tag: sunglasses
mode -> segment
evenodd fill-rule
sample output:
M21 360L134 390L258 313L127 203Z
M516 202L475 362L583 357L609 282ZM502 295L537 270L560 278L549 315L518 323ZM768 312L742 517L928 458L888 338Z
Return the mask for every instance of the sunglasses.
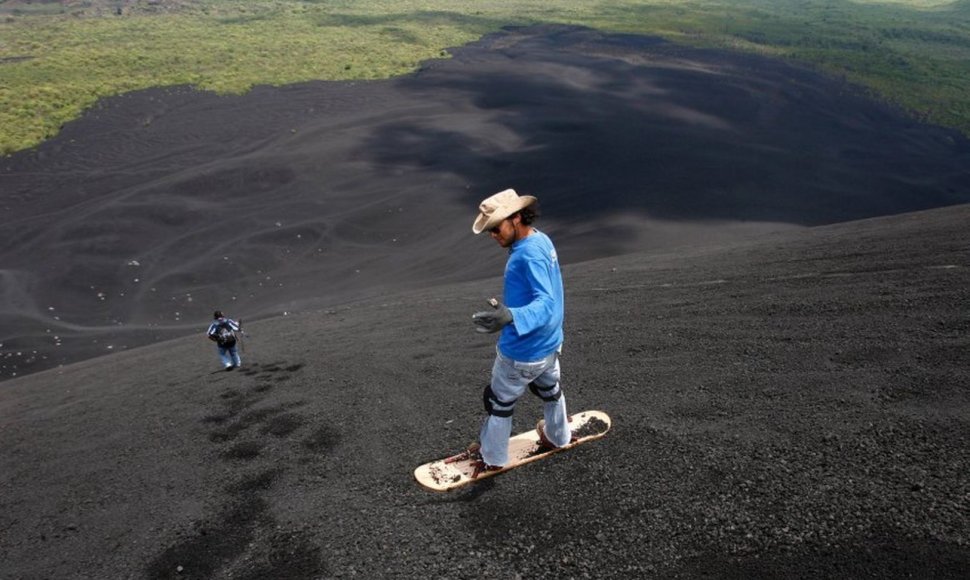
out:
M493 234L497 234L500 232L502 224L510 219L513 219L510 217L506 217L508 218L503 219L499 224L489 229L488 231Z

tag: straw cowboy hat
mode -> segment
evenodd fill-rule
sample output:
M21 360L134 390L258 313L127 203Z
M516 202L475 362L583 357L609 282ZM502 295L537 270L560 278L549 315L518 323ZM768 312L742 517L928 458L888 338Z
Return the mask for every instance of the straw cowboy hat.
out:
M479 213L473 224L472 229L475 234L479 234L494 227L513 214L534 204L538 199L528 195L519 196L514 189L506 189L482 201L479 207Z

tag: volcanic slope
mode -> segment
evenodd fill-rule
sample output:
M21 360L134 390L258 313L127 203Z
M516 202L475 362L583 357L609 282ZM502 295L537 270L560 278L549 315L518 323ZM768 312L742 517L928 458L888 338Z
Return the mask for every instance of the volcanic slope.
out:
M209 578L434 577L859 578L965 578L970 566L970 316L967 309L970 280L970 206L964 205L767 236L761 240L595 260L565 267L568 306L563 385L571 410L603 409L614 418L614 429L603 439L451 494L425 492L411 479L414 466L464 446L476 436L495 338L474 333L469 315L500 290L500 278L413 291L306 314L254 322L244 341L244 367L237 372L219 372L215 354L201 336L175 340L8 381L0 391L0 558L5 578ZM516 431L529 428L540 414L538 401L527 395L516 407Z
M708 240L721 240L970 202L970 140L954 131L922 124L838 79L761 56L680 47L661 40L568 27L509 29L453 51L453 58L428 62L414 75L383 81L259 87L244 96L222 96L174 86L107 98L45 145L0 161L0 380L202 330L216 307L248 320L406 290L480 278L501 267L502 256L468 232L480 200L507 187L540 197L544 229L554 236L564 263Z

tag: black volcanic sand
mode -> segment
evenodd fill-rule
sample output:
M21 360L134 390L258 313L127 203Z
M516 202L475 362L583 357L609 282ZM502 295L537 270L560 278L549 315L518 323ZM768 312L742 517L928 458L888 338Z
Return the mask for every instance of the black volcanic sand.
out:
M475 437L481 416L481 392L492 362L494 337L475 334L469 316L502 282L497 278L389 295L299 317L275 318L252 324L241 371L222 372L200 337L187 337L5 382L0 392L0 551L4 578L547 578L966 578L970 565L970 263L970 204L767 236L757 241L630 255L565 266L568 308L563 385L571 410L605 409L615 421L607 437L450 494L426 493L411 478L416 465L460 449ZM516 406L516 431L531 427L540 413L538 401L529 395Z
M219 96L179 87L142 91L104 100L47 144L0 161L0 377L6 378L171 337L201 332L215 307L246 320L333 307L352 300L495 275L503 260L488 241L470 235L470 225L480 199L507 186L539 196L544 205L543 227L556 239L564 264L630 252L730 241L762 233L911 211L970 201L970 143L956 132L917 123L838 80L767 58L674 46L657 39L603 34L583 28L540 27L505 31L454 51L454 59L428 62L419 73L388 81L304 84L279 88L258 87L246 96Z

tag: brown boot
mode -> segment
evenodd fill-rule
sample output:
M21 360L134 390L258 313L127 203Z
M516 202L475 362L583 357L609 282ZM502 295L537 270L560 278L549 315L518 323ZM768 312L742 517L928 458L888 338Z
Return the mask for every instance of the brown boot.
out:
M485 463L481 456L480 450L481 446L479 442L473 441L467 448L464 454L465 458L470 459L474 461L474 470L471 477L475 479L484 472L503 470L503 466L493 466Z
M536 429L538 436L539 440L538 445L540 449L545 450L550 450L558 448L549 440L544 432L545 420L540 418L536 425Z

